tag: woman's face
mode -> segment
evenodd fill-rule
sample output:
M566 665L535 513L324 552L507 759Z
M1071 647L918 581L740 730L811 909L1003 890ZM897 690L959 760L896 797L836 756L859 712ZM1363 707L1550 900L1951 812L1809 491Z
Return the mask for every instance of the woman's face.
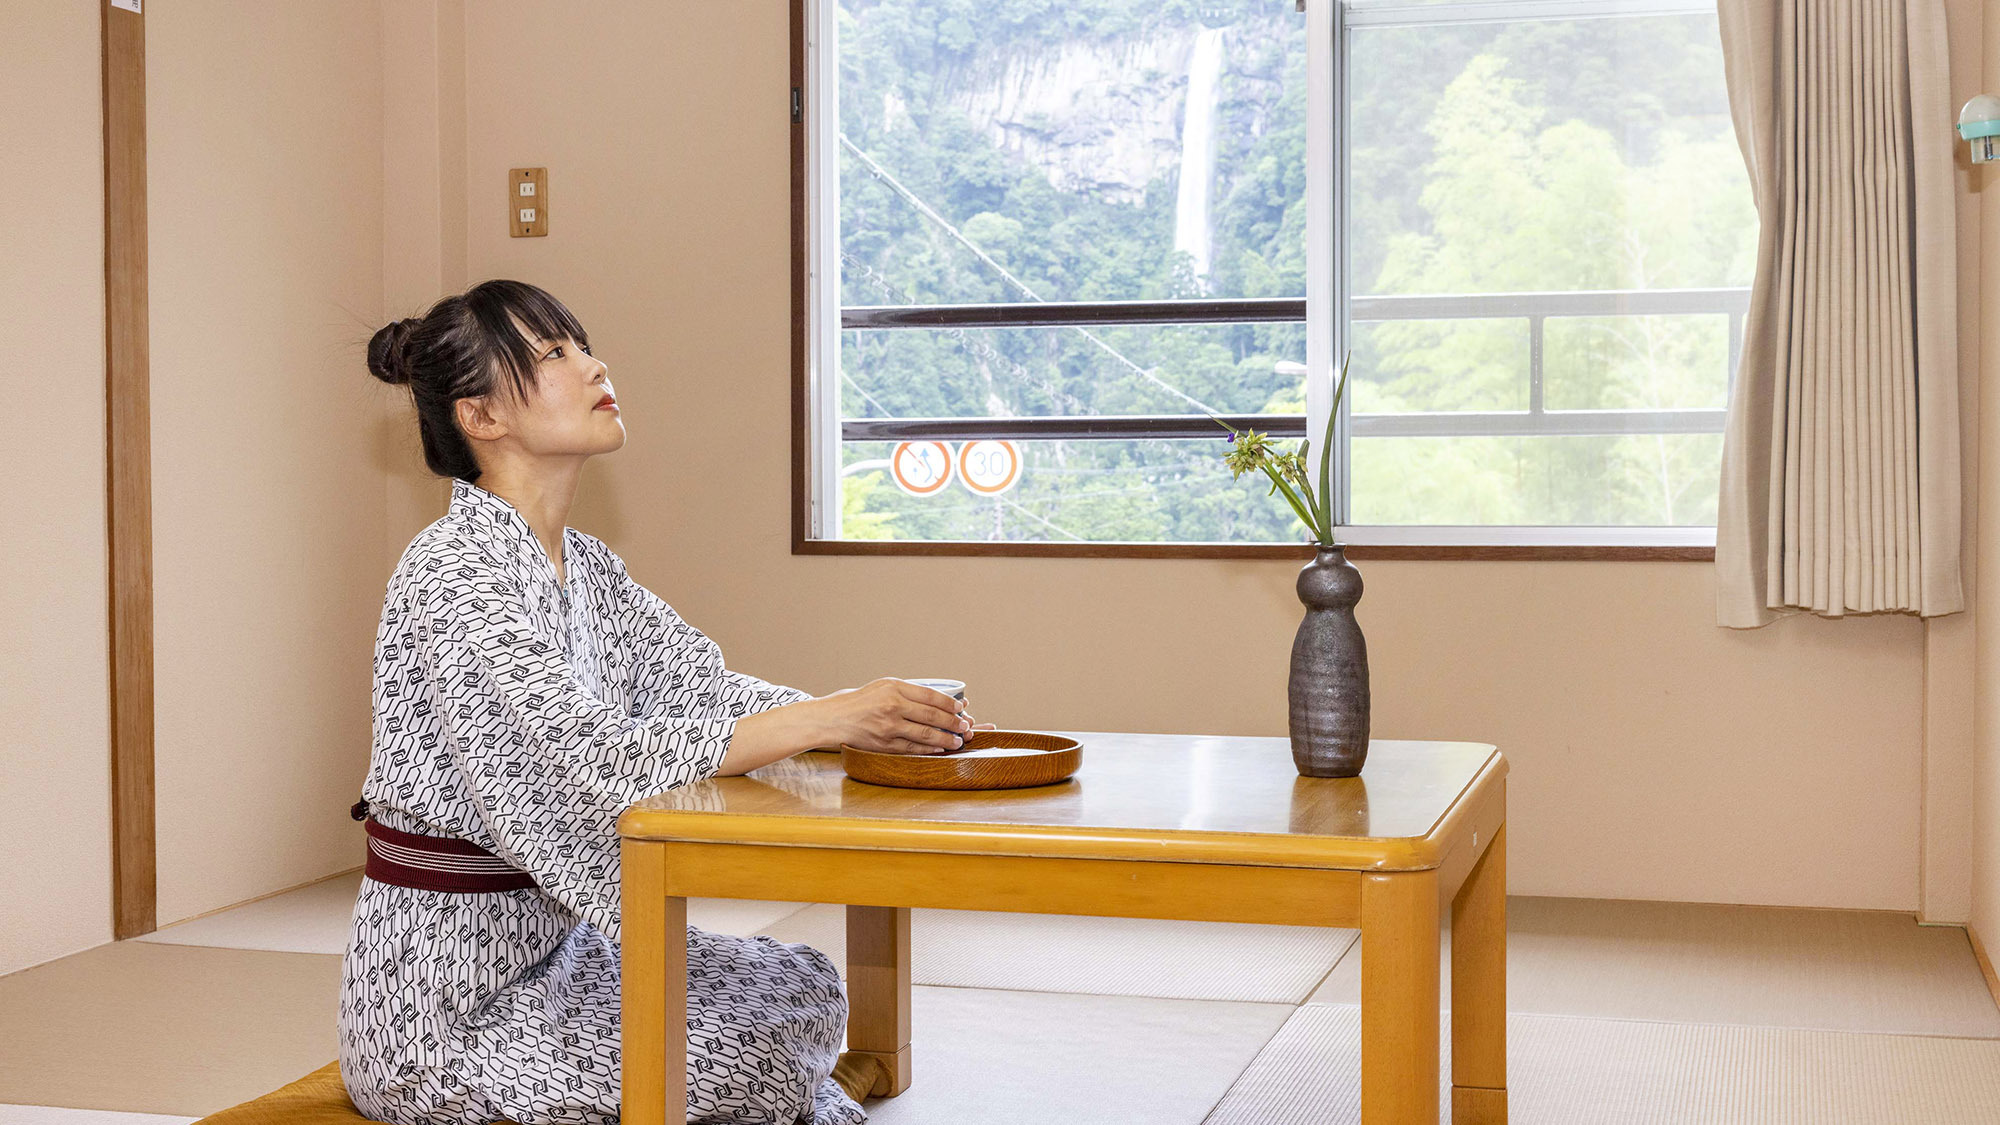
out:
M627 437L618 406L606 402L613 394L607 366L567 336L551 340L543 339L516 323L537 354L536 378L526 404L516 400L504 390L484 397L485 413L500 426L493 436L517 445L521 452L535 456L587 455L617 451Z

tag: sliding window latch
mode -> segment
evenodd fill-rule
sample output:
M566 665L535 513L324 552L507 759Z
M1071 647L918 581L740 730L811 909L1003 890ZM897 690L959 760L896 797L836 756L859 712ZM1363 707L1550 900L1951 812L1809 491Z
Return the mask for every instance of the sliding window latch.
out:
M791 89L791 119L793 123L800 123L802 119L802 99L800 87L794 85Z

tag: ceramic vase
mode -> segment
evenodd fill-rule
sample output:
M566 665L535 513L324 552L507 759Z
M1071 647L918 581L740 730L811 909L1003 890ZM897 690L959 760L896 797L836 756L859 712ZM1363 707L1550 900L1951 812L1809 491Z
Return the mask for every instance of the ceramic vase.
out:
M1362 771L1369 745L1370 690L1365 641L1353 612L1364 588L1358 569L1345 559L1343 545L1319 546L1314 559L1302 568L1295 587L1306 611L1293 645L1289 682L1290 736L1293 756L1299 774L1306 777L1354 777Z

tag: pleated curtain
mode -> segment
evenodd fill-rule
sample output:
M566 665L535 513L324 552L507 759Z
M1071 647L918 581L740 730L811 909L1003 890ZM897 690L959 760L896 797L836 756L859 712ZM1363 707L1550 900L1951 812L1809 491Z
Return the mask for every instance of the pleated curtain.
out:
M1929 616L1963 610L1954 203L1955 109L1949 101L1945 15L1938 0L1718 0L1730 108L1760 215L1759 255L1725 430L1715 557L1719 625L1759 627L1787 614L1899 611Z

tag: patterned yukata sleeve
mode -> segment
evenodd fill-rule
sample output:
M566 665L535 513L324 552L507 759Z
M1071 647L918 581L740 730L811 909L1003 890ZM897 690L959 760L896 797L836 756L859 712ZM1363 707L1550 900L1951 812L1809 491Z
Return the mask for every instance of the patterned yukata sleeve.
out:
M626 807L651 795L714 775L728 749L736 718L713 711L630 715L587 690L563 656L518 613L514 582L495 574L460 570L447 582L425 584L413 596L417 641L436 700L449 754L471 786L480 819L502 858L533 875L545 892L616 941L619 933L619 848L615 820Z
M733 719L779 706L814 698L808 691L768 682L748 673L727 669L718 644L684 620L669 604L627 574L622 561L606 549L625 636L632 638L631 687L635 711L643 715L663 706L671 714L683 709L720 711Z

